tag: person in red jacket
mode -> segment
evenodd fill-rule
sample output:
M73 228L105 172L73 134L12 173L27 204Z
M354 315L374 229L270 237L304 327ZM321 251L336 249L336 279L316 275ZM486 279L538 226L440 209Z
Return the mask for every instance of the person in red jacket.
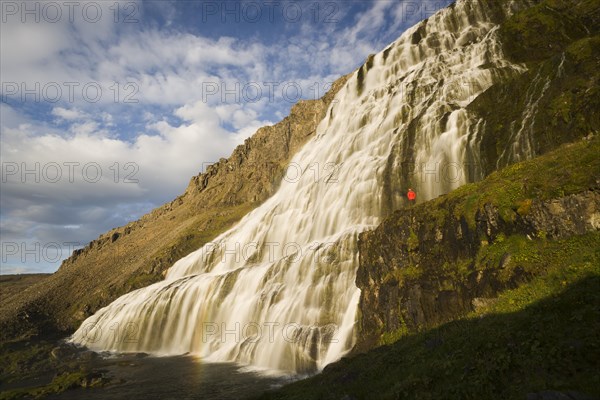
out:
M409 188L407 193L407 197L409 201L409 204L413 205L416 199L416 193L410 188Z

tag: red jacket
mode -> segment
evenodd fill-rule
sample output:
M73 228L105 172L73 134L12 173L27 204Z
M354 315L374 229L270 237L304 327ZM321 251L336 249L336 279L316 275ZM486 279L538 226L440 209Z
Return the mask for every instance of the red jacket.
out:
M411 200L411 201L416 199L416 193L414 191L410 190L409 190L407 194L408 199Z

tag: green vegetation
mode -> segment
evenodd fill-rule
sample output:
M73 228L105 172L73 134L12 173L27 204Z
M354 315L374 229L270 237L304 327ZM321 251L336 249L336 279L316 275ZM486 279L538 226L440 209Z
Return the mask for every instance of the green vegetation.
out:
M38 375L41 371L57 366L50 357L50 352L54 346L51 342L47 341L32 342L20 341L8 342L0 343L0 383L10 382L11 378L18 377L24 379L33 378Z
M27 398L43 398L50 394L59 393L74 387L95 387L104 385L108 380L100 373L91 371L85 361L67 357L56 347L59 341L48 338L47 340L37 339L6 342L0 344L0 389L0 400ZM19 381L18 388L10 385L15 381Z
M380 345L390 345L399 340L403 337L408 336L410 332L406 324L402 320L400 328L392 332L387 332L383 333L380 339Z
M598 13L598 0L590 0L571 1L566 0L546 0L519 13L505 22L502 26L500 33L508 55L518 62L529 62L546 59L563 50L574 40L580 39L588 34L590 28L598 28L594 24L593 16Z
M388 334L385 339L399 339L394 343L328 366L320 375L294 383L274 392L264 394L260 399L340 399L347 395L357 399L524 399L528 393L550 390L565 391L572 390L593 395L600 395L600 378L596 372L600 366L600 250L600 234L595 233L549 244L551 248L537 266L545 265L548 272L517 288L504 292L495 303L466 317L427 331L409 335L404 331L398 335ZM543 263L560 254L557 262L550 264Z
M79 387L96 387L102 385L102 380L100 379L89 378L87 373L80 371L74 372L66 372L56 376L49 384L35 387L14 389L0 393L0 400L9 400L27 398L40 399L52 394L57 394L69 389Z
M600 171L600 140L596 139L589 141L582 141L564 146L543 157L539 157L523 163L514 164L490 175L482 182L465 185L445 196L428 203L430 208L437 208L445 202L458 204L453 211L455 218L464 217L471 227L475 227L475 219L477 211L481 210L485 204L491 204L498 207L500 215L507 221L514 221L517 215L527 215L533 199L540 200L546 200L577 193L586 188L594 187Z
M545 269L544 274L518 289L509 290L501 294L498 301L472 315L481 315L487 313L509 313L527 306L535 299L551 298L581 277L588 276L600 276L600 235L597 231L586 235L578 236L565 240L549 242L544 239L536 242L528 241L518 256L525 258L519 262L532 270L536 268ZM570 311L579 316L574 319L580 322L588 319L582 317L583 309L575 308ZM527 247L536 249L531 253L527 253ZM536 251L543 247L543 251ZM586 317L592 317L591 313Z

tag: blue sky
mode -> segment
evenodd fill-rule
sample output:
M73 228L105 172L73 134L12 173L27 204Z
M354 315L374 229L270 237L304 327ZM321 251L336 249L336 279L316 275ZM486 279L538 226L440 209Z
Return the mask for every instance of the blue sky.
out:
M259 127L280 121L298 99L322 97L331 82L361 65L369 54L380 51L410 26L451 2L447 1L158 1L46 1L40 2L2 1L1 6L1 87L0 120L2 180L0 219L2 248L1 273L54 272L71 251L114 227L123 225L182 193L193 175L200 173L202 166L227 156Z

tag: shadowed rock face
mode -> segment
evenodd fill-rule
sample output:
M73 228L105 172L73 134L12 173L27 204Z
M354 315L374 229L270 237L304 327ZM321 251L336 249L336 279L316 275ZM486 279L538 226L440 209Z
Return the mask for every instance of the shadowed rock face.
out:
M357 281L362 290L361 307L364 311L361 323L364 341L370 342L379 339L371 335L398 330L404 325L410 331L441 324L475 309L487 306L500 291L518 286L528 275L518 266L512 270L509 278L500 279L499 275L508 263L512 262L510 253L504 254L498 264L482 270L476 270L475 261L482 246L492 243L499 235L520 234L536 237L543 235L556 239L569 237L599 230L600 204L600 192L589 191L548 201L534 201L529 214L510 222L503 220L494 204L486 204L477 215L477 226L474 230L459 220L452 220L432 233L425 228L431 220L425 212L407 210L397 215L395 221L386 221L374 232L365 233L361 238L361 265ZM440 260L457 263L467 260L470 271L465 280L457 279L449 273L435 269L440 266ZM415 265L426 272L421 277L398 282L393 273ZM409 246L411 232L415 232L419 242L418 249Z
M222 159L206 168L205 172L192 178L184 194L133 222L105 233L81 250L76 250L71 257L65 260L57 272L43 281L14 296L0 310L0 340L28 334L72 331L87 317L125 293L161 280L164 272L176 261L205 244L236 222L244 215L273 194L278 187L290 159L313 134L336 94L348 79L349 74L338 79L322 99L301 101L291 107L290 115L275 125L261 128L250 138L236 148L228 159Z

